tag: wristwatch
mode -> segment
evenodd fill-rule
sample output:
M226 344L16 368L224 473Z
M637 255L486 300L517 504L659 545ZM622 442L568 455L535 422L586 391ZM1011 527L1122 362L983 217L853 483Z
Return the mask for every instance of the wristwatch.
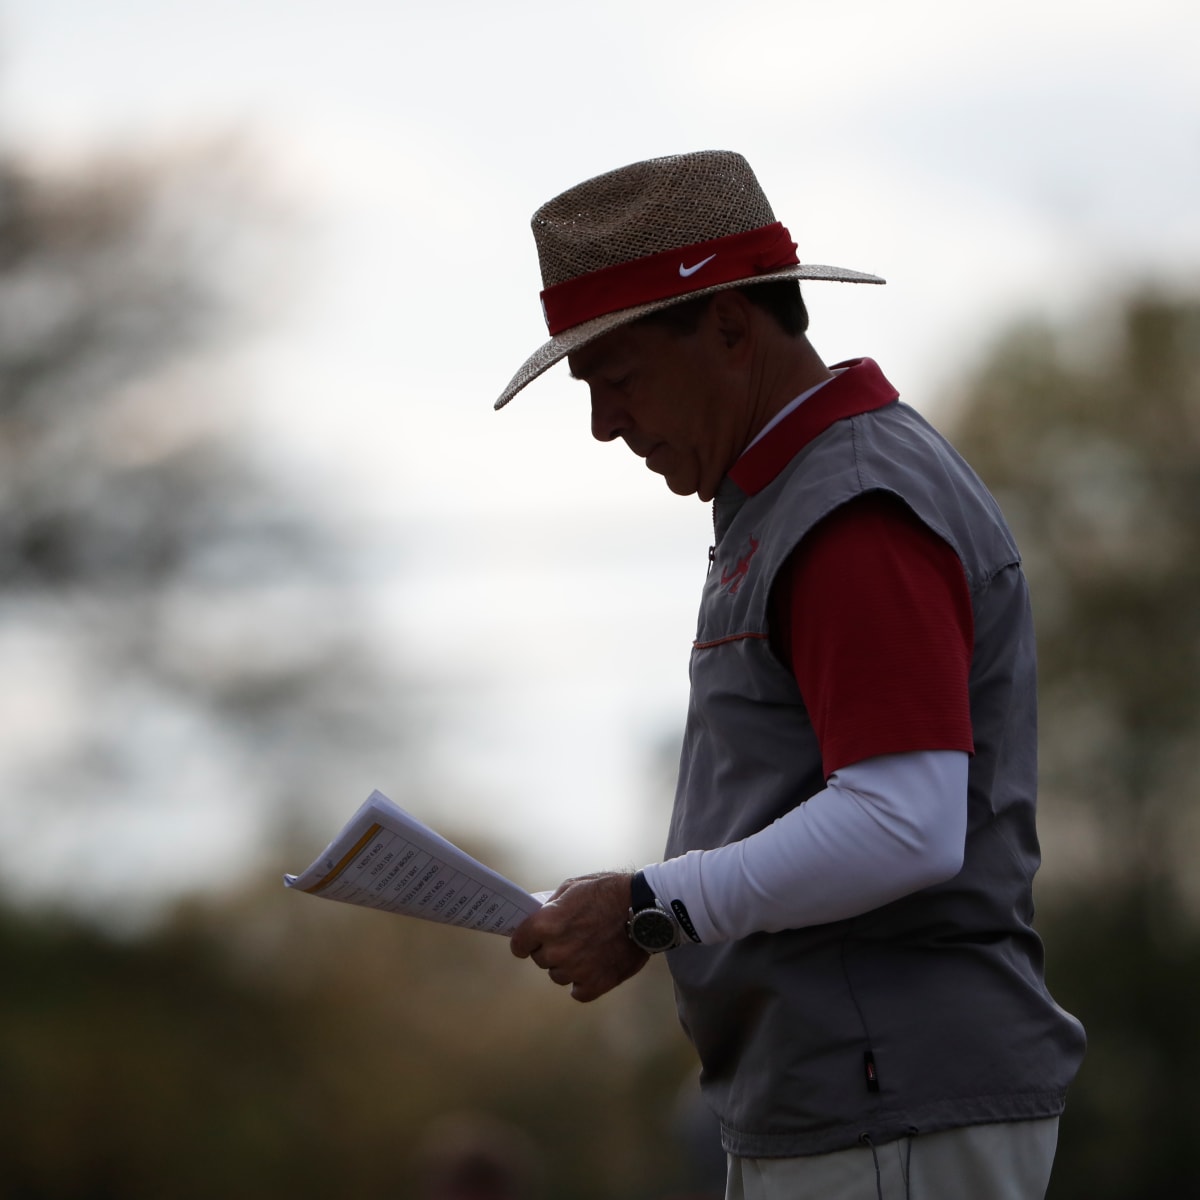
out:
M683 941L682 932L675 915L657 899L642 871L634 873L631 883L631 904L627 926L628 935L634 943L649 954L656 954L676 947Z

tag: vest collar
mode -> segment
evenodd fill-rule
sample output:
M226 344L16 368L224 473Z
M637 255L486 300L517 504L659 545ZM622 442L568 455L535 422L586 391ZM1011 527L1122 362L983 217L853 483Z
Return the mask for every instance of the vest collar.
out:
M755 495L769 485L801 450L837 421L883 407L897 400L899 394L872 359L862 358L836 364L832 369L842 372L824 385L742 454L729 472L728 478L744 495Z

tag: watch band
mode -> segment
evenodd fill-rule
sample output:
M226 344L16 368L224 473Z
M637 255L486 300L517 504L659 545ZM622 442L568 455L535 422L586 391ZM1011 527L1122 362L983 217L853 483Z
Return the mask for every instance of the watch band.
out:
M657 898L642 870L637 870L632 878L630 887L631 895L631 911L636 912L655 906Z

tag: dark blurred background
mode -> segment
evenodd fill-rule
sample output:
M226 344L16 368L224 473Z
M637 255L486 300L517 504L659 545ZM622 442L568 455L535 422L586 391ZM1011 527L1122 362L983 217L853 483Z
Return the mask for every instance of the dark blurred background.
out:
M449 663L443 678L383 644L364 542L314 479L282 463L254 420L254 373L238 371L229 348L272 328L304 290L295 265L310 234L304 213L263 187L262 162L240 138L214 134L146 152L126 146L50 158L0 143L0 714L0 1199L169 1200L196 1197L351 1196L405 1200L693 1200L720 1195L722 1169L660 962L596 1005L576 1006L495 938L321 903L283 890L280 872L302 868L376 783L482 857L534 888L554 853L523 857L498 822L470 820L438 726L485 664ZM1089 1029L1089 1053L1067 1107L1051 1196L1058 1200L1123 1200L1191 1195L1191 1084L1200 1062L1193 1015L1200 1007L1200 662L1200 273L1127 270L1051 314L1035 298L976 334L924 406L991 485L1015 529L1031 577L1041 645L1042 831L1046 861L1036 896L1052 991ZM627 855L655 854L669 803L676 731L649 721L633 741L643 815ZM533 333L490 369L498 386L537 339ZM410 320L403 346L425 336Z

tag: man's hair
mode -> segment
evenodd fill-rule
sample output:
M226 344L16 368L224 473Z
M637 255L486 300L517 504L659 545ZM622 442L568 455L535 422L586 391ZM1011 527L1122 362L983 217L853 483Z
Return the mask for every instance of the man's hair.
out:
M784 332L794 337L806 333L809 325L808 313L800 292L799 282L795 280L780 280L767 283L746 285L731 290L740 291L748 301L771 315ZM664 327L678 336L685 336L695 332L702 314L707 308L715 293L709 293L654 312L638 319L637 324L654 324Z

